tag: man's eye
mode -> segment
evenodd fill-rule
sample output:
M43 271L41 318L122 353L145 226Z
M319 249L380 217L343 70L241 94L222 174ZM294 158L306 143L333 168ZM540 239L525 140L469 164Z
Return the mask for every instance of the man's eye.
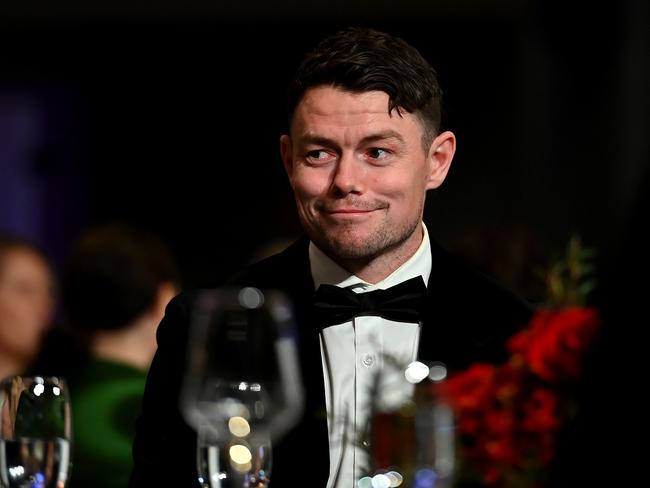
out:
M326 151L321 149L317 149L319 150L312 150L307 152L306 154L306 158L313 161L324 161L328 160L333 156Z
M379 148L370 148L367 152L368 156L373 159L382 159L388 156L390 154L387 150Z

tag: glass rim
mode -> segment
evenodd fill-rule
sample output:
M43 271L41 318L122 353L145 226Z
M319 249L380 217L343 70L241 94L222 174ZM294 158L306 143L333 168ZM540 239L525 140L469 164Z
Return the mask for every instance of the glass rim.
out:
M20 374L15 374L4 377L0 381L0 385L20 383L31 384L35 383L39 384L52 384L65 387L68 385L65 377L57 375Z

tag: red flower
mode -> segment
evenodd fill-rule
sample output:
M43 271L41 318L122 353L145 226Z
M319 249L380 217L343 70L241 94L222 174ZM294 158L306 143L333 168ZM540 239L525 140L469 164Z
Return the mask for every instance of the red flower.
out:
M597 314L594 309L573 307L557 311L549 310L541 310L536 313L531 322L529 328L514 336L508 343L509 350L516 355L521 355L531 371L544 380L553 383L576 380L580 375L582 359L587 349L591 344L599 323Z
M494 394L496 374L497 370L494 365L482 363L475 363L467 370L457 375L453 376L447 381L441 384L439 388L444 386L444 393L455 408L462 411L474 411L483 409L491 402Z
M502 365L477 363L462 371L453 373L441 384L434 386L436 394L444 393L455 412L463 458L472 464L486 486L504 487L527 486L534 477L531 472L543 472L552 460L557 433L566 419L568 397L564 388L579 377L581 366L586 352L591 345L599 324L596 310L575 307L559 310L539 310L527 327L512 337L506 344L512 356ZM527 478L523 473L530 473L533 478Z
M558 403L558 399L556 394L550 390L542 387L537 387L532 392L528 398L526 398L522 404L523 418L521 426L524 430L532 432L541 432L555 430L559 427L559 421L557 417Z

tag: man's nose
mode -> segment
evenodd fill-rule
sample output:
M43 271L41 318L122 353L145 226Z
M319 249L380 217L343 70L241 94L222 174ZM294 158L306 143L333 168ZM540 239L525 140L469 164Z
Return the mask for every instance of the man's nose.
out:
M356 160L353 154L344 152L339 159L333 174L331 186L332 192L337 195L346 195L352 193L362 194L364 190L363 177L365 172L360 162Z

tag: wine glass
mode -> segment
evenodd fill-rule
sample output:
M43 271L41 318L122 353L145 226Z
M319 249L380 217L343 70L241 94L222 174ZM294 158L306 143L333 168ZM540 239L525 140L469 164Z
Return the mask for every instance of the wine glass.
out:
M32 376L10 376L1 381L0 388L0 485L6 488L61 488L65 487L70 471L71 418L70 403L67 386L63 378Z
M188 360L181 398L181 408L187 421L197 432L197 463L199 482L205 487L266 487L270 481L272 443L281 438L300 418L303 407L303 395L291 304L285 295L275 290L262 291L251 287L226 287L216 290L206 291L198 297L193 312L188 349Z
M450 488L453 484L455 471L455 447L456 431L453 411L444 394L447 369L443 363L425 364L416 360L405 367L393 367L396 371L385 370L379 373L375 388L371 395L372 405L365 442L371 470L356 481L359 488L382 487Z

